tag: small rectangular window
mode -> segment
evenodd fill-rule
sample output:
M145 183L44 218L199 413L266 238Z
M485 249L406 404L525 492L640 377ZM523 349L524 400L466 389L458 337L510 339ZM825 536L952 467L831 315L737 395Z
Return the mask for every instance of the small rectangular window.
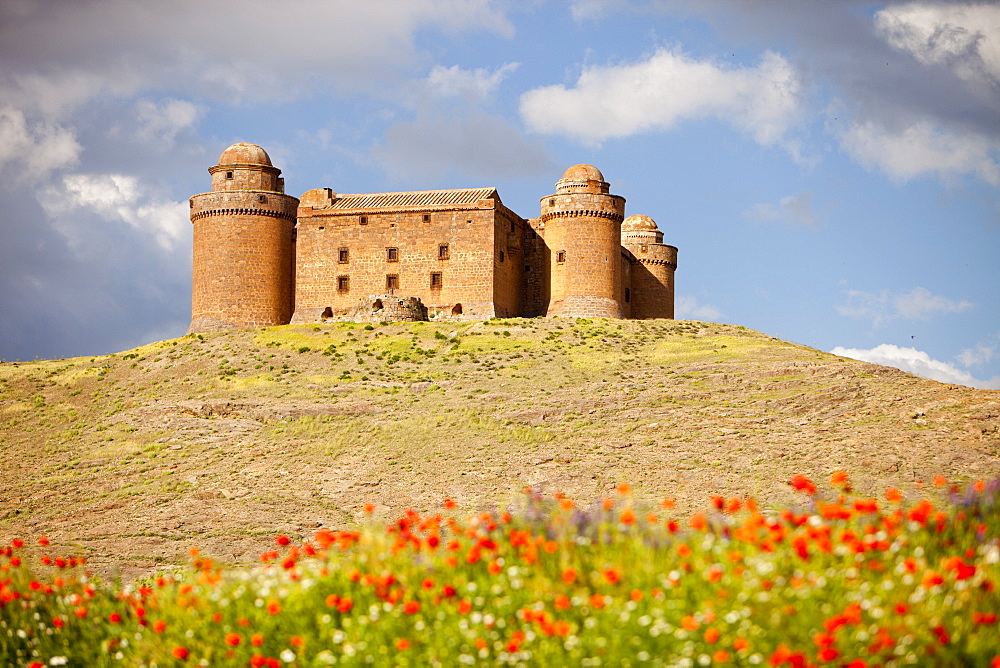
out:
M499 251L499 260L501 263L505 261L505 255L504 251Z
M338 251L338 263L344 264L349 263L349 249L346 247L341 247Z
M423 214L423 215L422 219L424 223L428 223L432 220L430 214Z
M443 274L438 272L430 273L430 285L431 289L441 289L443 285Z
M233 179L234 177L234 173L231 171L227 171L226 174L226 179L229 180Z
M386 257L388 262L394 262L398 261L398 248L386 248Z
M630 290L629 288L625 288L624 293L625 302L630 304Z
M399 279L398 275L392 274L386 276L386 287L387 291L392 291L399 288Z
M557 263L565 263L566 259L566 252L564 251L558 251L557 254Z
M366 216L360 216L359 224L362 225L367 225L368 223L368 217Z
M345 293L349 292L350 285L350 281L349 276L343 275L337 277L337 291L340 293Z
M511 221L510 224L510 233L514 233L516 230L516 226L514 221Z
M438 260L445 260L449 259L449 244L440 244L439 249Z
M553 207L555 204L555 200L550 198L548 201L548 206Z

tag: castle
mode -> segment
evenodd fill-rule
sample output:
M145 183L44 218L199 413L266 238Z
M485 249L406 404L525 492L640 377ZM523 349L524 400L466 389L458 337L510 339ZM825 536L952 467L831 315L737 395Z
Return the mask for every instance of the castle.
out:
M571 166L556 184L555 193L542 198L540 216L526 220L505 206L494 188L481 188L341 195L328 188L312 189L298 199L284 193L284 181L261 146L239 142L227 148L211 169L212 190L190 198L190 212L194 230L191 333L257 326L320 322L326 319L474 319L546 316L630 318L673 318L677 248L663 243L663 234L651 218L641 215L624 216L625 198L611 194L601 171L590 165Z

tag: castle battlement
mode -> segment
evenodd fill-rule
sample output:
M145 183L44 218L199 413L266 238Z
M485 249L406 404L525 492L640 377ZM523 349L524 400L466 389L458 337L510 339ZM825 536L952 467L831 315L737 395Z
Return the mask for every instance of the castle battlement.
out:
M371 318L376 310L382 319L423 317L472 320L493 317L564 316L630 318L673 318L677 248L662 243L663 234L649 216L625 216L625 198L612 194L601 172L589 164L570 167L556 184L556 193L540 199L540 216L526 220L505 206L495 188L444 189L427 191L343 194L328 188L312 189L298 199L284 193L284 182L264 149L244 142L229 147L210 170L213 190L191 197L191 218L194 228L192 321L188 332L352 318ZM370 296L405 294L406 298L386 297L380 302Z

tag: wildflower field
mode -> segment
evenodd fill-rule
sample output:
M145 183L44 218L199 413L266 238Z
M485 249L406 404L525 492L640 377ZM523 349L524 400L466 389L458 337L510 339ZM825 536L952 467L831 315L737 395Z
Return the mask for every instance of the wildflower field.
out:
M0 661L12 666L195 665L303 666L343 665L708 666L1000 666L1000 518L997 485L977 483L966 492L950 487L951 501L910 500L892 488L876 499L852 495L847 475L837 472L823 491L802 475L789 481L801 494L801 507L762 513L750 499L715 497L711 508L688 517L677 516L669 499L650 506L635 501L625 485L612 497L586 505L561 496L544 497L530 490L512 507L469 515L446 499L439 514L408 512L386 527L373 521L360 531L320 531L303 543L280 535L257 567L227 568L194 553L190 569L126 586L89 580L85 560L64 554L44 538L27 545L19 539L0 549ZM937 479L941 499L950 488Z

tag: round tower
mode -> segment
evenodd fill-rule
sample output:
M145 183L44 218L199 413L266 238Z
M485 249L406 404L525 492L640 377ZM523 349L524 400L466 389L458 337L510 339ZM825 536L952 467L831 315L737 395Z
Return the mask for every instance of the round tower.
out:
M284 181L264 150L255 144L237 143L226 149L220 157L218 164L208 169L212 179L212 191L190 198L190 214L194 230L193 247L192 318L188 333L223 330L246 326L269 326L289 323L293 309L294 231L298 199L284 193Z
M677 264L677 247L663 244L663 234L653 219L644 215L630 215L621 225L621 244L632 253L635 258L631 271L631 317L637 319L674 318L674 274Z
M544 226L544 238L550 253L550 291L547 315L620 318L624 316L621 256L621 227L626 199L609 193L609 185L599 170L591 165L576 165L569 168L556 184L556 193L541 199L541 221Z

